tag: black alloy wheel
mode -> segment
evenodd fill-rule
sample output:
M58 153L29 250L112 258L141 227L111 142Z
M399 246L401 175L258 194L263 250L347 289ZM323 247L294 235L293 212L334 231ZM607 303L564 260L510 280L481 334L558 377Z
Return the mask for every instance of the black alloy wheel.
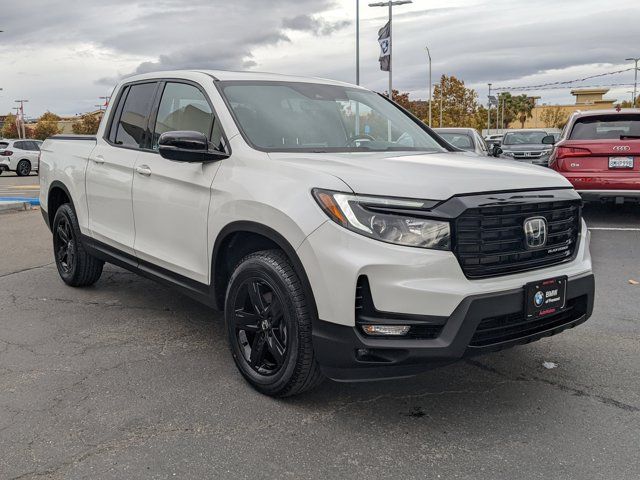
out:
M304 288L288 257L281 250L265 250L249 254L238 263L231 274L227 288L225 302L225 319L233 358L241 374L257 390L264 394L281 397L295 395L311 389L321 383L324 378L315 357L312 338L313 298Z
M104 262L88 253L82 241L82 237L76 214L71 204L63 204L57 210L52 223L53 249L54 257L58 272L63 281L70 286L81 287L92 285L100 278L103 268Z
M76 250L76 241L74 235L73 230L69 221L66 217L61 217L54 232L54 251L56 259L56 262L64 274L70 274L73 270L75 264Z
M283 311L283 302L273 288L267 281L257 278L248 278L240 285L238 294L235 299L233 323L238 344L245 360L258 374L268 376L276 374L282 367L287 354L288 336L287 319L284 318L287 313Z

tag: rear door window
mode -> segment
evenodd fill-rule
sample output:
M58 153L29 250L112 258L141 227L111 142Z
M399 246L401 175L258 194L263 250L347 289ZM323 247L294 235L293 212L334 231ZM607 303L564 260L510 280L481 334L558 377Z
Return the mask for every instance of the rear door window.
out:
M640 139L640 115L629 114L609 115L597 115L578 118L574 124L569 137L570 140L609 140L632 139Z
M27 142L23 141L17 141L15 142L14 143L14 148L24 150L28 150L27 146L26 145Z
M122 146L138 148L144 148L148 138L148 122L155 94L157 82L149 83L137 84L130 86L119 117L115 132L114 143Z

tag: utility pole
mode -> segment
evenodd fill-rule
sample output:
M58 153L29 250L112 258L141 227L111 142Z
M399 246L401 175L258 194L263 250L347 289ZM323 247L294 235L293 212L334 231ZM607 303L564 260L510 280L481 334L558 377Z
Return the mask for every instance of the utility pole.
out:
M504 135L504 123L505 107L505 103L506 97L503 96L502 105L501 124L501 130Z
M442 128L443 126L443 107L444 87L444 82L445 81L441 80L440 89L440 106L439 123L439 127Z
M412 3L412 0L396 0L394 1L381 2L373 3L369 4L370 7L388 7L389 25L389 69L388 76L389 86L388 95L389 99L393 99L392 69L393 58L392 53L392 10L393 5L400 5Z
M488 82L488 98L487 119L487 135L491 135L491 123L490 118L491 98L491 88L492 84Z
M640 57L631 57L624 60L628 61L632 61L635 63L634 72L634 84L633 97L632 106L635 107L637 96L637 90L638 68L638 62L640 61Z
M20 107L18 106L17 106L12 109L16 110L16 117L15 124L18 136L18 138L22 138L21 137L19 118Z
M359 27L359 0L356 0L356 84L360 86L360 53L359 40L360 36Z
M429 97L428 110L428 123L429 127L432 127L432 62L430 52L428 46L425 46L428 57L429 75L428 80L429 78L428 87Z
M360 48L359 41L360 37L359 26L359 0L356 0L356 84L360 86ZM360 103L356 101L355 124L355 134L356 136L360 135L360 112L359 107Z
M20 113L20 121L22 137L20 138L26 138L25 122L24 113L24 103L28 103L28 99L18 99L20 100L15 100L16 103L20 103L19 111ZM19 135L20 137L20 131L19 133L18 131Z

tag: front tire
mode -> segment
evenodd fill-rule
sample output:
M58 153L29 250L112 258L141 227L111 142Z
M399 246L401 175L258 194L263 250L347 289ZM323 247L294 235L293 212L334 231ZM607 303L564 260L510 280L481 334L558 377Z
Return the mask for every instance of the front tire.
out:
M247 381L259 392L272 396L283 397L299 394L317 386L324 379L315 358L312 342L310 299L305 294L301 282L284 253L278 250L270 250L253 253L247 256L236 266L228 285L225 302L225 317L233 358L238 368Z
M86 250L82 242L80 230L75 212L69 204L63 204L57 209L52 226L54 256L59 275L66 284L75 287L82 287L92 285L100 278L103 268L104 262L90 255Z
M27 160L21 160L17 165L16 170L16 174L19 176L27 176L30 174L31 170L31 163Z

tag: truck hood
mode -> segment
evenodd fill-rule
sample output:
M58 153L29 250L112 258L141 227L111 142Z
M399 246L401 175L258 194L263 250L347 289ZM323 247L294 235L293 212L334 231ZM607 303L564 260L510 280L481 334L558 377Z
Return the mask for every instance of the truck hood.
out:
M268 153L271 158L301 168L338 177L356 193L363 194L437 200L444 200L458 194L521 189L562 188L572 186L565 178L550 169L504 160L478 156L474 154L459 152L427 154L423 153L370 152L362 153L295 153Z

